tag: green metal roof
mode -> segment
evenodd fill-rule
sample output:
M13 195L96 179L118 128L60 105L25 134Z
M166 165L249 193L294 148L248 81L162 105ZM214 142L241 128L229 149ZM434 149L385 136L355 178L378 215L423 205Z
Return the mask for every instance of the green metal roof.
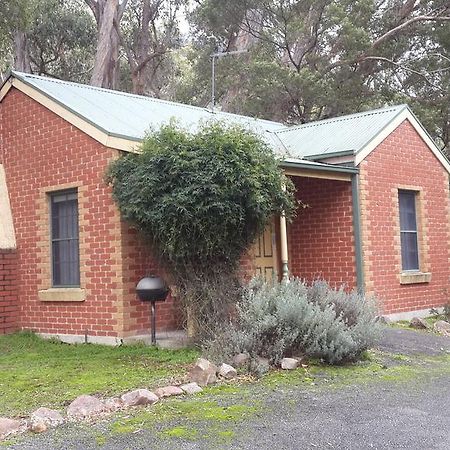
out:
M291 157L302 159L320 159L337 155L346 155L355 154L363 148L402 112L408 108L407 104L395 106L313 122L278 130L276 134Z
M149 130L158 128L174 119L182 126L193 131L203 122L214 121L223 121L244 126L261 135L271 146L275 148L281 145L272 132L282 127L281 123L217 111L163 100L95 87L41 76L13 71L12 76L32 87L109 135L139 142Z
M409 106L403 105L390 107L313 122L302 125L287 127L281 123L218 111L142 96L34 75L13 71L12 76L32 87L108 135L122 138L132 141L140 141L150 129L156 129L174 119L182 126L194 132L201 123L212 121L222 121L244 126L260 135L281 156L292 163L308 160L317 160L336 155L354 155L363 148L400 114Z

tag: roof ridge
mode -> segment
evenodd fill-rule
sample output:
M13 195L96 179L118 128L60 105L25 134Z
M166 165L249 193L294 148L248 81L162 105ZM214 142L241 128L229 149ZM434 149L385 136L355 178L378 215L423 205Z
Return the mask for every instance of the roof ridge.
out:
M115 95L131 98L141 99L150 102L154 102L182 107L190 109L199 110L206 112L212 115L225 115L244 118L248 120L259 122L264 122L283 127L282 123L259 118L221 111L213 111L207 108L163 99L121 91L99 87L71 81L63 80L56 78L48 77L16 71L11 71L12 74L21 78L34 78L64 85L73 85L84 89L104 92Z
M350 120L359 117L386 113L387 112L396 110L400 111L406 108L408 108L408 104L401 104L395 105L360 112L333 117L327 119L323 119L283 128L274 131L277 133L283 133L289 131L297 130L303 128L310 128L318 126L332 122L337 122Z

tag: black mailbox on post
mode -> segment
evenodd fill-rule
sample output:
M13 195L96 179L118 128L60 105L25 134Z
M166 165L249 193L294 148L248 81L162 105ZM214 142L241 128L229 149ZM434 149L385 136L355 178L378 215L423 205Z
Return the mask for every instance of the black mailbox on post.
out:
M147 302L151 302L151 334L152 344L156 345L156 302L164 302L168 295L169 289L162 278L154 275L150 275L141 279L136 286L136 292L141 301Z

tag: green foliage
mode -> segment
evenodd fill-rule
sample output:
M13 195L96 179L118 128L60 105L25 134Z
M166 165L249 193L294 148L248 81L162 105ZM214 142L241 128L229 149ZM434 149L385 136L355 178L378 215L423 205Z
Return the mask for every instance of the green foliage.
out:
M26 41L26 50L31 61L31 70L35 73L74 81L87 82L90 68L92 64L95 45L95 26L93 20L77 0L10 0L0 8L0 49L3 50L0 56L0 70L5 71L12 68L14 40L18 31L22 32Z
M193 363L198 356L198 352L192 349L174 350L165 350L143 345L129 345L114 347L89 344L71 345L55 341L44 340L31 333L18 333L0 337L0 416L21 415L29 413L40 406L59 408L79 395L99 393L104 396L117 395L134 388L160 386L177 376L182 376L189 365Z
M228 360L234 355L241 352L249 353L253 362L259 357L266 357L274 364L278 364L283 357L292 355L297 352L321 359L330 364L356 360L375 343L380 329L376 319L376 310L374 302L355 292L348 293L342 288L338 290L332 289L324 281L316 281L312 286L308 286L298 279L293 279L288 283L260 284L253 282L245 292L237 309L237 319L232 323L228 324L206 348L208 353L217 360Z
M269 146L253 133L240 127L216 123L201 126L196 133L189 133L173 124L165 126L147 136L142 145L142 153L128 155L113 162L108 170L107 179L112 186L114 197L124 218L132 223L148 237L161 261L165 263L179 288L185 311L197 335L210 336L218 324L228 319L232 305L239 297L240 285L236 270L239 259L264 229L273 215L285 211L288 218L294 211L293 185L283 174Z
M263 230L272 216L284 210L288 215L292 214L294 207L291 184L282 173L278 166L278 162L267 145L253 133L242 128L220 124L202 125L197 133L190 133L172 124L148 135L142 146L142 153L129 155L113 162L106 177L113 188L113 194L123 216L150 237L160 256L174 268L192 267L204 272L210 266L223 265L233 267L247 248ZM282 188L283 183L288 187L286 193Z
M391 104L409 103L413 108L441 147L450 144L450 123L448 119L448 106L450 98L450 70L448 62L450 55L450 22L429 20L409 22L411 18L436 15L450 16L450 5L444 0L417 3L394 0L377 4L371 0L327 0L323 1L303 0L232 0L225 2L218 0L204 0L194 9L191 20L196 31L194 40L198 53L194 66L197 77L192 77L191 96L186 84L180 98L194 99L203 106L208 100L209 90L205 92L204 85L208 82L210 61L207 57L216 46L224 51L247 50L246 54L221 59L217 64L216 83L217 100L225 110L292 123L302 123Z

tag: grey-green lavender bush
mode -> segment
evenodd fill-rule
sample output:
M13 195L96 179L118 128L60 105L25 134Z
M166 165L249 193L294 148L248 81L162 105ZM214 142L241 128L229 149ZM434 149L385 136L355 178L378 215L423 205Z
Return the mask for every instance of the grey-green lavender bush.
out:
M376 319L377 310L375 301L355 292L348 293L343 289L332 289L325 281L316 281L310 287L298 279L293 279L288 283L265 283L255 280L247 287L238 305L235 320L218 332L215 339L206 345L206 351L209 357L218 360L231 360L232 356L238 353L245 352L249 354L253 363L259 357L268 358L272 364L278 364L283 357L301 353L321 359L327 363L334 364L358 359L364 351L373 346L379 336L380 326Z

